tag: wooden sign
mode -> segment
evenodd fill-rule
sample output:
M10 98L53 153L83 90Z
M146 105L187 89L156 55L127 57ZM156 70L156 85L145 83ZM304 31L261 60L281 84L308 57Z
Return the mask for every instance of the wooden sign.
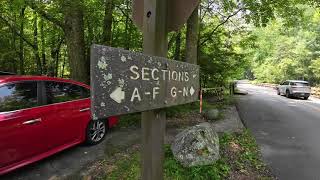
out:
M118 115L155 109L193 102L198 100L199 94L199 66L179 61L169 60L165 58L146 55L140 53L132 52L121 49L98 45L91 46L91 84L92 90L91 99L92 115L94 119L104 118L115 115Z
M176 31L180 29L187 21L187 20L197 6L199 4L200 0L168 0L167 3L168 3L167 18L167 22L168 32L172 31ZM133 0L133 19L137 26L141 29L142 29L143 25L143 17L146 16L153 16L156 14L152 12L144 12L144 0Z

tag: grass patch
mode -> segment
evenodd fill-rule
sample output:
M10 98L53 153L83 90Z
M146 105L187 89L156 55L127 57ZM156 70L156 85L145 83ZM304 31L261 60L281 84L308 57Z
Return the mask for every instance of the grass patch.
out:
M164 165L165 179L179 179L183 180L186 179L195 180L199 179L203 180L212 179L225 179L228 175L230 171L230 168L227 162L224 158L222 158L213 164L212 165L200 166L192 167L188 168L184 167L177 161L175 159L173 155L169 145L168 144L165 148L165 160Z
M190 179L224 179L229 174L230 168L225 160L221 159L214 164L213 165L185 168L177 161L174 158L169 145L166 145L165 148L164 176L164 179L172 180L173 179L179 180ZM120 179L141 179L140 172L140 152L134 152L128 156L121 159L116 162L114 170L109 174L106 175L105 179L117 180Z
M133 114L121 115L119 121L117 125L117 127L121 128L136 127L140 127L141 125L140 121L141 119L141 113L135 113Z
M178 161L176 161L172 153L169 145L165 145L164 179L173 180L171 179L178 180L201 180L214 179L214 180L245 177L253 179L273 179L263 162L262 162L258 147L254 139L248 131L244 131L243 133L224 134L220 136L220 153L221 157L218 161L211 165L186 168L181 165ZM113 170L106 174L104 179L140 179L140 153L137 149L129 154L120 158L115 162Z
M122 159L118 160L115 164L114 166L114 170L107 174L108 175L104 178L107 180L116 180L123 179L121 180L128 179L141 179L140 172L140 153L136 152L131 154L130 154L127 156L123 156Z
M227 153L223 156L231 155L235 158L230 160L234 161L229 163L234 167L232 168L234 168L238 170L244 170L249 167L251 169L258 172L261 171L265 171L267 170L265 165L261 158L259 147L257 145L255 140L251 134L248 130L243 131L245 132L235 135L237 134L228 134L226 133L220 137L220 148L225 150L224 153Z
M166 111L167 117L177 117L183 114L196 111L199 111L199 102L195 102L193 103L185 104L171 107L167 108L166 107Z
M193 102L195 103L191 103L182 105L175 106L168 108L166 108L167 116L168 117L178 117L184 114L191 112L199 112L200 108L200 106L199 102ZM203 111L205 111L211 109L220 109L218 110L224 109L229 106L234 104L235 102L235 101L234 97L229 95L225 95L222 101L216 102L213 103L206 99L203 100L202 107Z
M175 106L170 107L166 109L167 118L176 117L180 117L188 113L193 112L199 112L200 106L199 101L191 103ZM226 94L223 99L222 101L216 102L213 103L206 99L203 100L203 104L202 107L203 111L205 111L211 109L220 109L218 110L224 109L229 106L234 104L236 102L235 101L234 97ZM117 127L121 128L136 127L140 127L141 125L141 113L135 113L131 114L125 115L120 116L120 119L118 125L117 123ZM221 112L219 115L219 119L222 119L224 116L222 112L220 111Z

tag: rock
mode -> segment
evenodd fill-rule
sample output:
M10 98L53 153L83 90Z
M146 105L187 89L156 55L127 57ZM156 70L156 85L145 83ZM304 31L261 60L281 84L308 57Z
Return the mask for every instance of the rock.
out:
M48 180L59 180L59 177L55 175L51 176Z
M234 93L234 94L239 95L248 95L248 92L243 90L239 90L237 89Z
M204 116L207 120L217 120L219 117L219 110L217 109L211 109L207 111L205 111Z
M233 105L228 107L223 110L222 111L224 115L221 119L222 120L211 122L212 124L213 129L218 133L225 133L225 132L229 133L238 132L242 132L244 128L244 126L240 118L237 110L235 106Z
M206 122L192 127L183 131L176 136L173 144L171 145L171 149L175 158L184 166L187 167L212 164L217 161L220 157L219 152L219 138L217 134L209 123Z
M84 180L92 180L92 176L88 175L86 176L85 176L81 179Z

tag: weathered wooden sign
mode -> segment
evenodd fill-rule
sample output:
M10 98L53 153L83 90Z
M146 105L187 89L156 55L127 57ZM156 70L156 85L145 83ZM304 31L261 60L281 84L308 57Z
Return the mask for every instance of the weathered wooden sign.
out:
M193 11L197 6L199 4L200 0L168 0L167 3L167 8L168 6L167 13L167 27L169 32L172 31L176 31L180 29L187 20L190 15L191 15ZM133 19L137 26L141 29L142 29L143 25L143 20L144 16L155 16L155 13L150 10L150 11L145 14L144 9L144 0L134 0L133 3Z
M92 115L94 119L118 115L144 111L192 102L198 100L199 94L199 66L187 63L171 60L165 58L145 55L140 53L132 52L121 49L98 45L91 46L91 84L92 90L91 99Z

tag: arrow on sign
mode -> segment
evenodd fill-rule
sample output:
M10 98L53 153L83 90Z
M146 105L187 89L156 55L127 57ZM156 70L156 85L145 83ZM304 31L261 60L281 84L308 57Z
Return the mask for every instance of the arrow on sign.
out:
M191 87L190 90L191 97L195 92L195 91L193 87Z
M116 102L120 104L122 101L123 100L125 99L125 92L121 89L123 88L119 87L117 88L110 94L110 98L114 100Z

